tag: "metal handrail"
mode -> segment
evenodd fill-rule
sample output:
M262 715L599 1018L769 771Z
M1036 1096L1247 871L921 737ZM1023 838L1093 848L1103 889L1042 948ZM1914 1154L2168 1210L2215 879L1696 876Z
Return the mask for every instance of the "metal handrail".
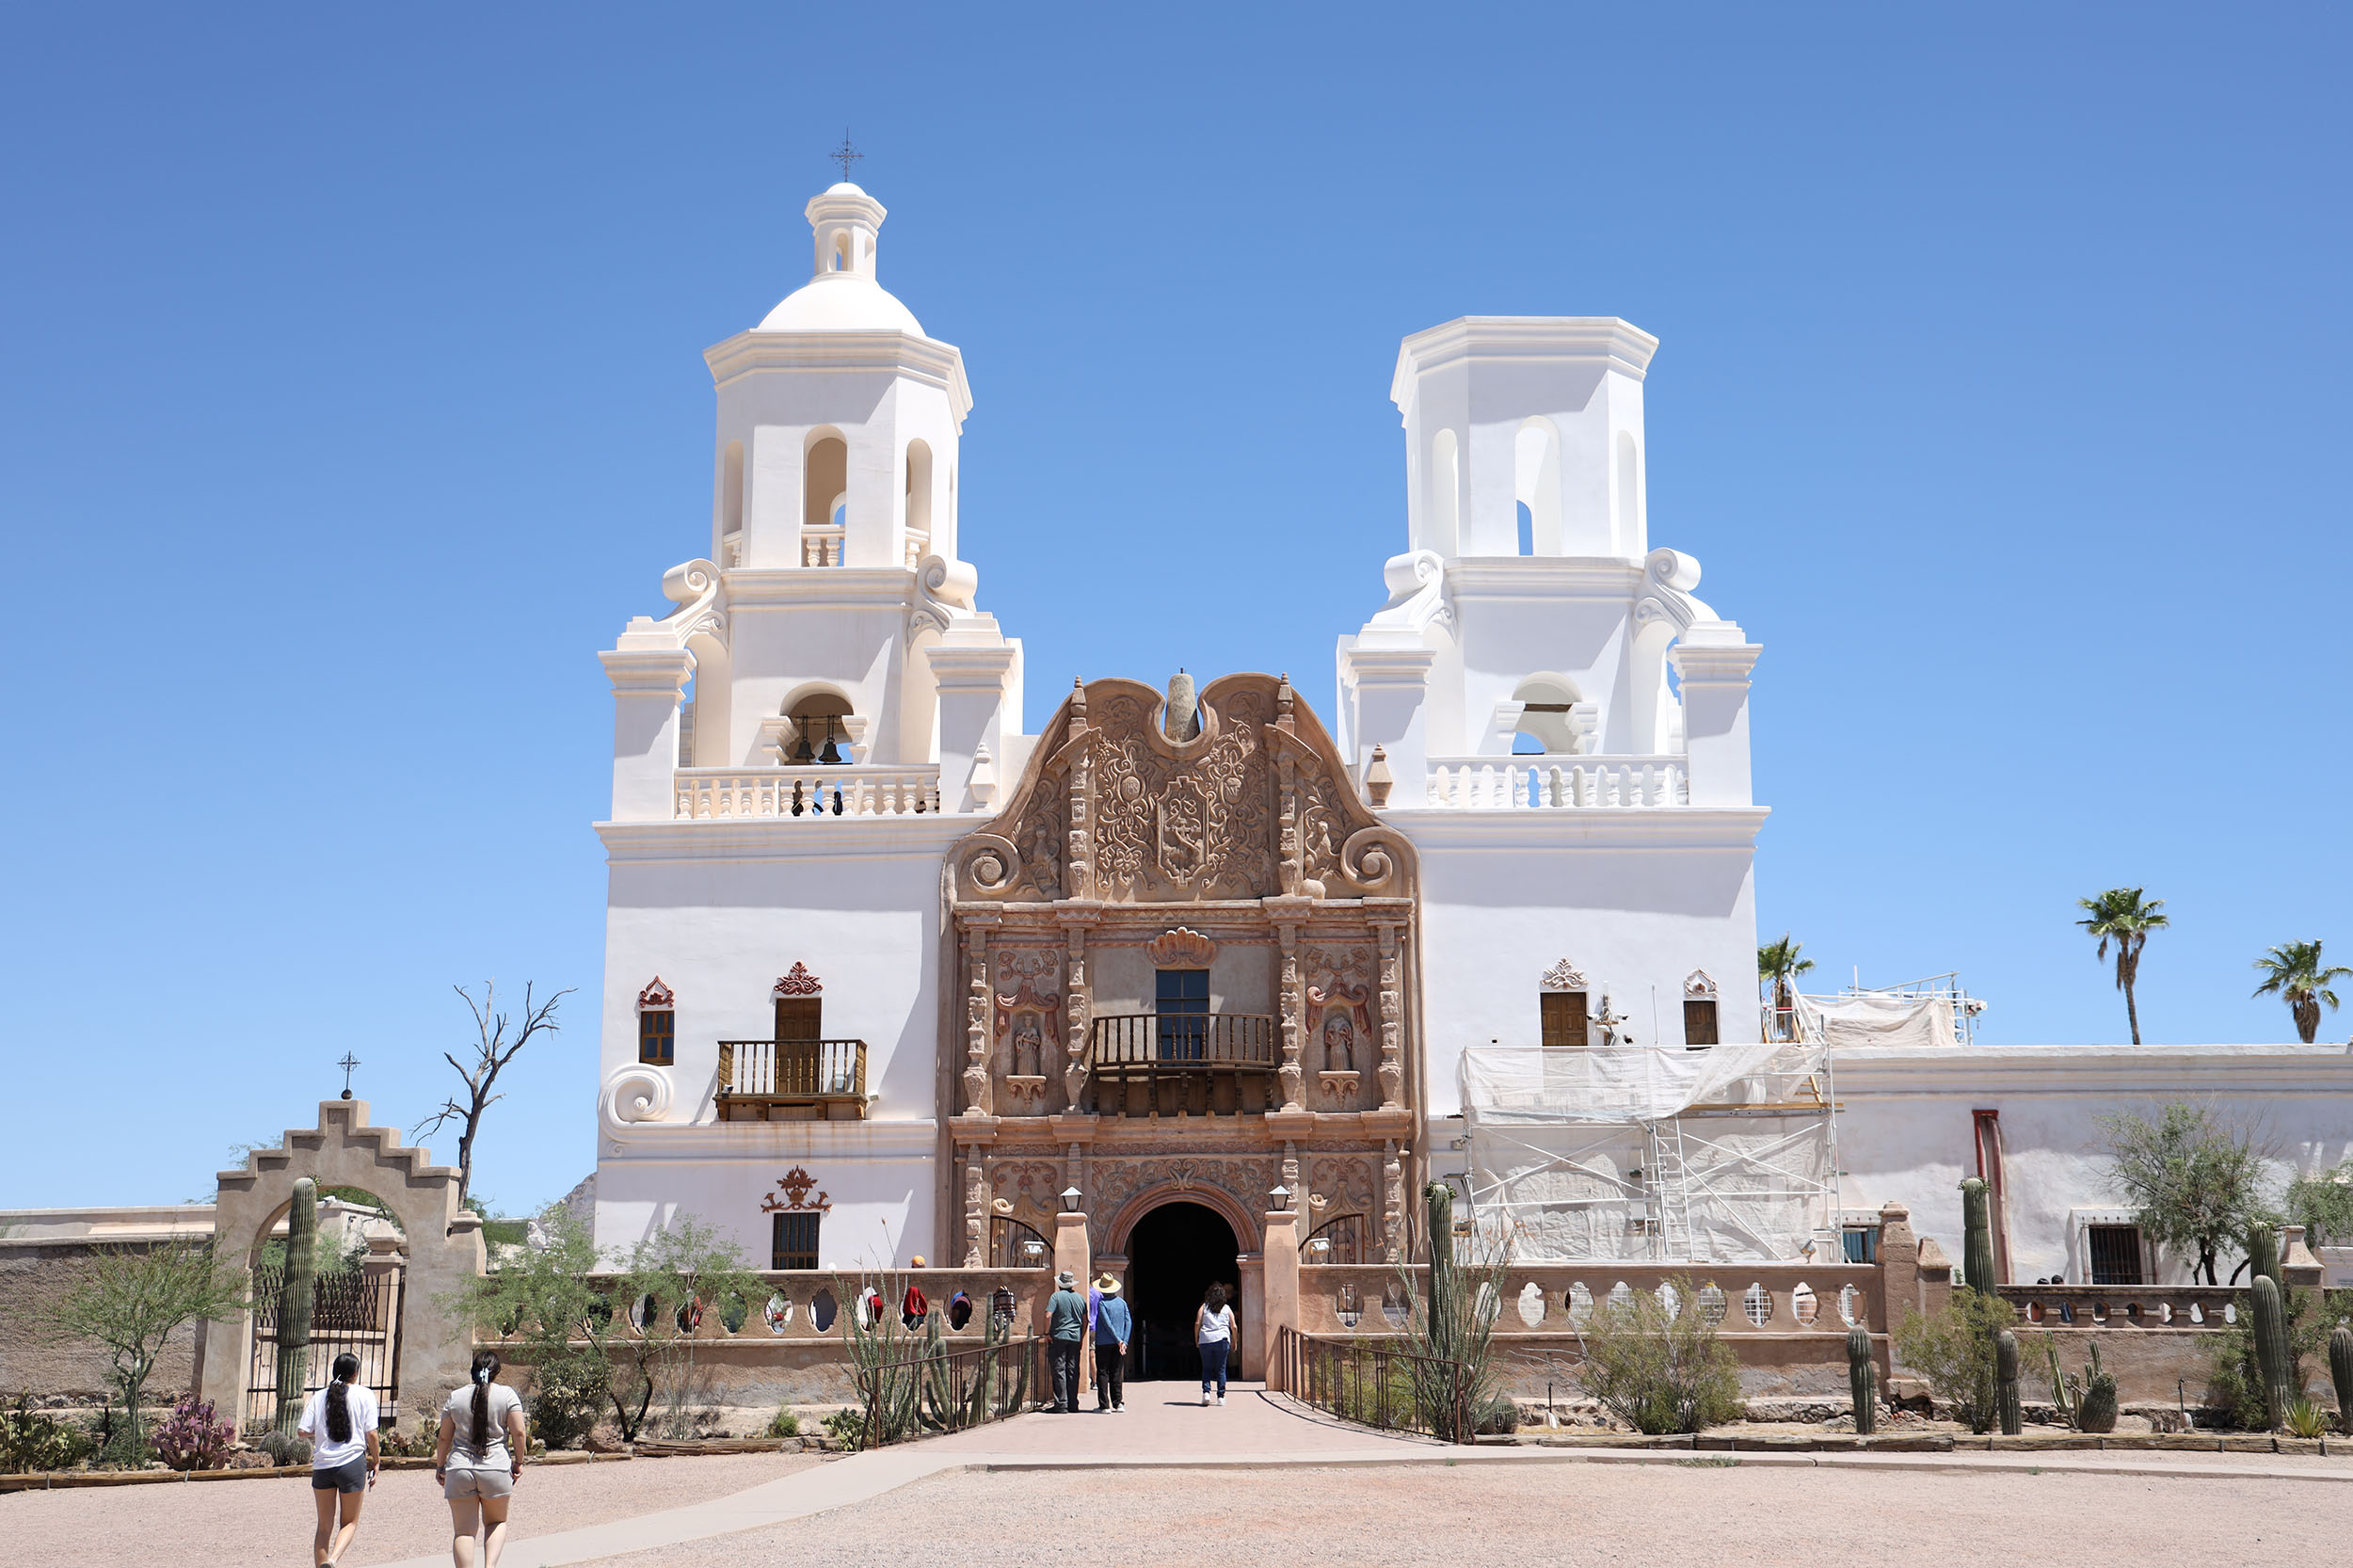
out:
M1307 1335L1285 1324L1278 1329L1276 1353L1289 1397L1329 1414L1376 1430L1420 1432L1449 1443L1466 1444L1475 1442L1472 1370L1463 1362L1396 1349L1368 1338L1348 1340Z
M959 1431L1018 1415L1046 1398L1050 1385L1043 1337L1026 1336L977 1346L922 1348L914 1353L854 1370L861 1417L856 1436L858 1448L869 1449L910 1438Z
M719 1041L718 1092L719 1096L767 1098L865 1097L867 1094L866 1042L855 1039L803 1041Z
M1203 1014L1144 1014L1097 1016L1091 1024L1091 1056L1095 1067L1148 1066L1158 1069L1192 1067L1273 1071L1279 1061L1277 1020L1273 1016L1229 1013Z

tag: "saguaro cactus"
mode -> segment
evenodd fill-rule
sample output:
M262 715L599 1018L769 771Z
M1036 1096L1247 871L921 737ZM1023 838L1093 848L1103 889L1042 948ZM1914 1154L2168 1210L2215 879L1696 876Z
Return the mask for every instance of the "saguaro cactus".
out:
M2284 1288L2278 1245L2278 1233L2270 1224L2259 1221L2250 1225L2246 1241L2246 1249L2251 1284L2254 1277L2266 1276Z
M2329 1344L2329 1356L2332 1382L2337 1400L2340 1430L2353 1436L2353 1326L2339 1324L2331 1333Z
M2006 1435L2019 1435L2024 1428L2020 1385L2020 1352L2015 1335L2009 1329L2001 1329L1994 1336L1996 1381L1996 1404L2001 1432Z
M1863 1435L1872 1435L1876 1430L1875 1367L1873 1362L1871 1337L1866 1328L1858 1326L1850 1330L1847 1341L1851 1402L1856 1433Z
M2113 1432L2118 1417L2118 1386L2116 1377L2103 1368L2097 1341L2090 1344L2090 1364L2085 1378L2082 1396L2077 1407L2076 1426L2083 1432L2100 1433Z
M1965 1283L1972 1288L1990 1295L1995 1288L1995 1270L1988 1185L1978 1177L1968 1177L1961 1183L1963 1207Z
M2295 1392L2291 1386L2294 1362L2283 1301L2277 1282L2267 1274L2255 1276L2249 1290L2252 1333L2262 1384L2262 1392L2267 1430L2278 1430Z
M277 1400L272 1425L274 1431L288 1432L296 1424L307 1397L306 1378L314 1294L316 1241L316 1186L312 1178L303 1177L294 1182L285 1250L284 1272L277 1306Z
M1455 1356L1459 1345L1458 1293L1453 1281L1455 1267L1451 1188L1444 1182L1433 1181L1424 1190L1429 1269L1427 1312L1433 1349L1442 1359Z

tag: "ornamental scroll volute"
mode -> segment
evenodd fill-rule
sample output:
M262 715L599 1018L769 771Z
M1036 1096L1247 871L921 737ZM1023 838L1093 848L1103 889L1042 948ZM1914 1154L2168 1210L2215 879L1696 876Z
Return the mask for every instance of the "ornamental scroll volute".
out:
M1162 731L1163 695L1142 682L1110 678L1078 686L1052 720L1001 814L957 844L951 859L954 897L961 902L1046 902L1090 898L1114 904L1164 904L1298 895L1344 899L1410 893L1414 852L1371 814L1320 721L1279 677L1241 673L1214 680L1200 692L1197 735L1174 742Z

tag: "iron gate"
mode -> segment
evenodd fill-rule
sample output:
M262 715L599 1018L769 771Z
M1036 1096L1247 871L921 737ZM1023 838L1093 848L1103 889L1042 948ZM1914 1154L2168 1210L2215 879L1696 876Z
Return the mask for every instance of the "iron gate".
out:
M334 1361L343 1353L354 1354L361 1364L358 1381L370 1388L378 1400L379 1424L391 1425L399 1416L397 1378L404 1269L372 1269L362 1266L343 1273L318 1276L314 1286L312 1336L304 1366L304 1397L325 1386ZM278 1395L277 1317L283 1268L277 1265L257 1267L252 1274L254 1307L247 1412L241 1430L248 1435L268 1431L276 1419Z

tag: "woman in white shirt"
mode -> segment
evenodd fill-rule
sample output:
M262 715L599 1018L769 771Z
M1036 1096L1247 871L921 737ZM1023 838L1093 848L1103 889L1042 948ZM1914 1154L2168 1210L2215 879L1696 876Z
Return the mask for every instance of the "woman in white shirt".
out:
M361 1366L355 1354L344 1353L332 1362L330 1382L311 1399L297 1426L297 1433L312 1442L312 1488L316 1516L313 1547L314 1565L333 1568L353 1541L366 1492L374 1484L380 1465L377 1402L370 1387L355 1383Z
M1223 1285L1212 1284L1196 1314L1196 1343L1202 1366L1202 1402L1205 1407L1210 1403L1212 1383L1217 1405L1225 1405L1227 1370L1232 1345L1235 1317Z
M473 1354L469 1385L452 1391L441 1411L435 1460L435 1479L442 1484L452 1518L455 1568L476 1568L476 1531L481 1531L481 1568L498 1568L514 1483L518 1481L528 1442L520 1400L515 1390L495 1381L503 1364L495 1352L484 1348Z

